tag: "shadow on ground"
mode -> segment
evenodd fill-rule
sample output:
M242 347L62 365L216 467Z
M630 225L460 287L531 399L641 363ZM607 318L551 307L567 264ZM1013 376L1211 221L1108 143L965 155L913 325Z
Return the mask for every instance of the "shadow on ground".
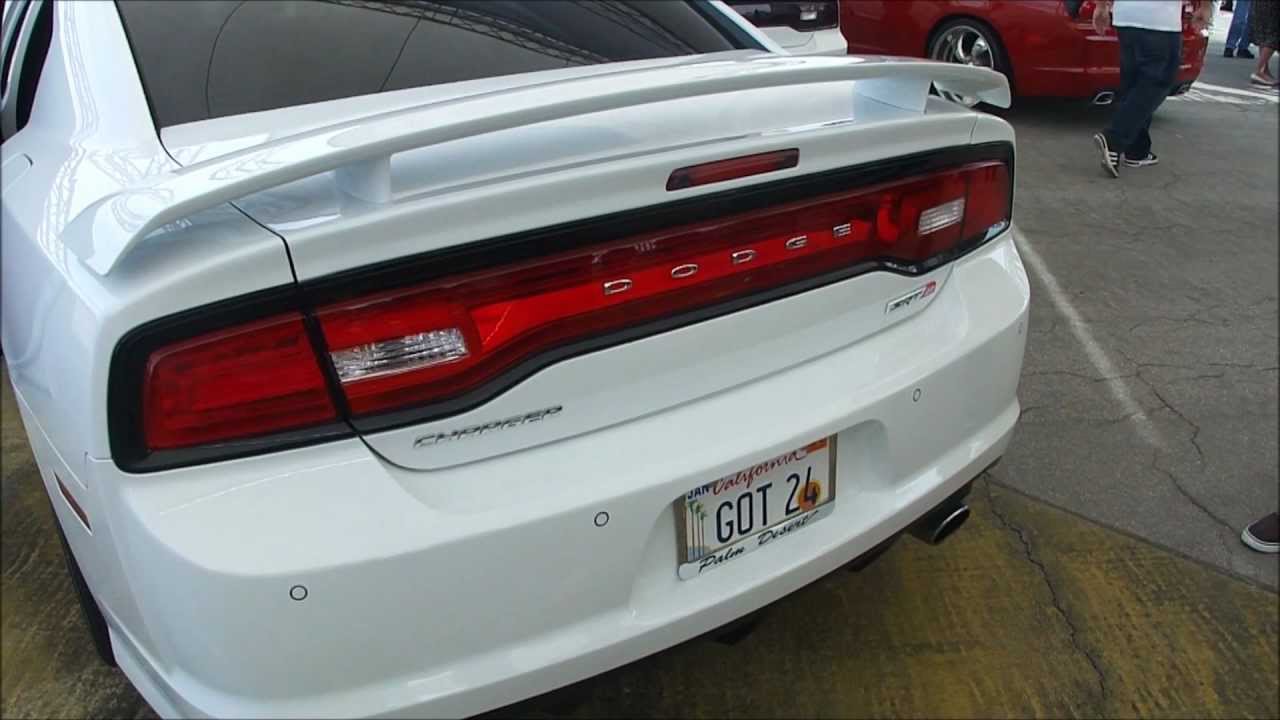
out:
M1277 612L1276 595L1128 536L1105 529L983 479L970 499L975 514L967 526L941 547L931 548L911 539L903 540L874 566L860 573L838 572L774 605L753 634L730 647L706 639L688 643L580 684L564 695L578 703L568 707L555 695L508 708L495 714L588 717L853 717L1214 717L1275 716L1280 710L1277 694Z

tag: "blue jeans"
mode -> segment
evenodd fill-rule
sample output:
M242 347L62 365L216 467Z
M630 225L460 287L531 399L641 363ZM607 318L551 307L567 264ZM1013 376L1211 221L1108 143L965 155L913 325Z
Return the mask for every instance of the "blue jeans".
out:
M1152 148L1149 128L1153 114L1168 95L1175 82L1180 65L1182 42L1181 33L1117 26L1116 30L1121 50L1121 86L1117 94L1119 99L1107 128L1103 131L1111 150L1135 159L1145 158Z
M1249 46L1248 31L1248 18L1252 0L1235 0L1232 21L1228 31L1225 48L1236 50L1247 50Z

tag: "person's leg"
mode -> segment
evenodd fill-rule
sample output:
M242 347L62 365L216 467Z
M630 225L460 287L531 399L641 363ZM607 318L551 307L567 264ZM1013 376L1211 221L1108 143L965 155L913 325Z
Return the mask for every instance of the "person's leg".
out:
M1136 36L1127 28L1117 27L1116 30L1120 52L1120 85L1115 94L1112 117L1108 127L1115 124L1115 117L1134 88L1138 74L1138 54L1136 44ZM1119 170L1121 149L1111 146L1114 135L1105 130L1094 134L1094 140L1101 154L1102 166L1112 177L1119 177Z
M1131 28L1117 28L1122 43L1122 73L1126 45L1131 46L1133 54L1133 85L1124 95L1103 134L1110 149L1137 158L1144 157L1150 150L1150 138L1146 130L1155 111L1166 98L1173 84L1180 63L1181 41L1180 34Z
M1264 84L1275 84L1275 78L1271 74L1269 70L1269 61L1276 48L1260 46L1257 65L1251 79L1252 82Z
M1238 0L1235 6L1231 23L1228 32L1225 46L1227 51L1247 50L1249 44L1247 34L1249 10L1252 0Z
M1113 100L1118 108L1119 104L1134 86L1137 76L1137 69L1138 57L1133 36L1129 35L1125 28L1116 28L1120 50L1120 85Z
M1162 103L1164 98L1160 98L1155 106L1147 116L1145 122L1138 131L1134 139L1124 151L1125 165L1131 167L1139 167L1156 164L1155 156L1151 152L1152 141L1149 132L1151 121L1155 111ZM1171 33L1166 34L1175 36L1171 40L1176 42L1176 46L1165 49L1167 58L1161 74L1163 87L1166 87L1165 97L1174 84L1176 80L1181 58L1181 38Z
M1147 123L1140 129L1135 139L1124 152L1124 157L1132 160L1139 161L1147 158L1151 153L1151 138L1149 133L1150 119L1148 119Z

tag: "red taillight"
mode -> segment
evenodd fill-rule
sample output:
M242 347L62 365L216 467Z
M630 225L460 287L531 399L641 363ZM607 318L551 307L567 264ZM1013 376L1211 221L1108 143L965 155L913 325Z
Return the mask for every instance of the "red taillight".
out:
M1007 224L1010 210L1009 173L1004 162L978 162L945 172L810 199L605 243L533 260L434 281L321 308L316 314L352 413L358 416L447 400L473 389L537 355L579 341L876 260L919 266Z
M340 283L267 291L220 306L162 319L127 336L115 350L108 403L113 457L127 470L147 471L289 447L439 417L483 401L549 363L878 269L911 274L925 272L980 244L1010 223L1011 179L1007 149L974 148L963 156L980 160L876 184L868 178L900 178L906 168L938 168L953 151L748 188L471 246L342 279ZM793 150L683 168L671 176L690 186L763 172L793 163ZM300 307L302 296L354 292L350 283L393 289ZM403 287L399 278L408 271L431 279ZM625 222L645 229L629 236L615 229ZM858 182L869 184L836 192L819 192ZM265 319L242 320L255 307ZM679 226L673 217L701 219ZM503 265L502 252L520 253Z
M300 313L289 313L235 328L213 332L158 349L150 354L144 371L142 406L143 441L149 451L175 449L299 429L338 419Z

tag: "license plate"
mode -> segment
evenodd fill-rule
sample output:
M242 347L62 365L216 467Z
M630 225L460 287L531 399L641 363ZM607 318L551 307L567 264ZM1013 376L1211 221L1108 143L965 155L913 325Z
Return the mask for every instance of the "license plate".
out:
M831 436L692 489L676 503L679 557L678 576L683 580L690 579L768 544L779 541L826 516L832 510L835 493L836 437Z

